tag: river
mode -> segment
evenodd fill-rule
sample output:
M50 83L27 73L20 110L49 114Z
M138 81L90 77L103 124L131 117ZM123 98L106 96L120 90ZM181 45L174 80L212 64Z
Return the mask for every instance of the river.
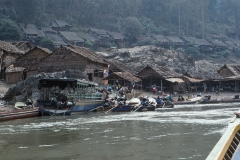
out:
M175 110L166 110L151 112L119 113L84 113L74 114L64 117L38 117L1 122L0 129L0 160L81 160L162 160L204 160L224 132L229 122L233 116L233 112L238 110L238 104L228 104L229 109L219 104L216 108L207 109L201 106L196 108L182 106Z

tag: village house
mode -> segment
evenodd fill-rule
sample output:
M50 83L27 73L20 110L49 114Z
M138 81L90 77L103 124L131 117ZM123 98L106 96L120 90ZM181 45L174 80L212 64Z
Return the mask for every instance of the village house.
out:
M100 44L98 45L103 46L105 47L109 45L109 41L110 37L107 33L107 31L103 29L95 29L91 28L87 30L87 33L93 35L99 39Z
M19 24L23 32L23 39L32 43L36 43L41 40L41 39L45 37L45 35L43 31L38 29L34 24L28 24L26 25L22 23Z
M18 57L24 53L25 52L19 49L15 46L7 42L1 41L0 42L0 69L1 67L0 77L1 79L5 79L6 78L5 73L6 68L12 64L13 64L13 63L17 57Z
M59 34L61 37L65 42L66 43L70 45L83 46L84 40L78 36L75 32L65 31L60 31Z
M100 46L100 39L96 36L92 34L86 33L81 36L81 37L85 42L86 43L91 42L92 46L92 47L96 47Z
M107 31L107 33L109 36L109 38L110 42L114 42L116 45L120 45L124 43L125 41L126 43L126 37L122 34L120 33Z
M223 86L222 82L224 82L224 78L219 74L217 72L197 71L189 71L184 75L184 79L186 83L187 90L190 92L213 92L219 90L223 90L222 87Z
M161 35L156 35L152 34L151 37L155 42L155 44L156 44L160 47L165 48L169 48L170 42L165 36Z
M222 51L228 49L228 45L219 40L213 40L211 41L214 46L213 49L216 51Z
M147 65L139 72L137 74L142 80L143 89L148 91L152 91L152 86L155 85L158 91L166 92L170 93L171 92L178 92L179 88L180 85L184 86L184 82L182 78L183 75L179 73L177 73L164 66L151 65Z
M53 42L55 46L55 48L58 48L62 46L66 46L67 45L63 40L58 34L46 33L46 37L53 41Z
M6 74L6 83L9 84L14 84L23 80L24 79L25 69L22 67L14 67L14 65L11 65L7 67L5 72Z
M181 38L185 43L186 46L193 46L198 47L199 50L204 53L209 52L210 52L214 49L212 49L213 47L213 45L209 43L209 42L204 39L199 39L195 37L186 36L182 36Z
M238 64L224 64L224 66L220 68L220 70L218 72L221 76L225 78L225 82L223 84L223 89L225 90L240 91L240 65Z
M174 36L165 36L167 40L168 39L170 43L169 46L170 44L170 49L173 48L173 49L182 48L184 47L184 41L179 38L180 37Z
M102 80L103 77L104 79L104 72L108 72L108 65L104 60L104 59L89 49L82 47L81 47L70 45L66 46L62 46L56 50L51 54L42 59L39 63L39 72L47 72L45 73L59 72L67 70L77 70L83 72L87 75L88 75L89 80L95 82L99 84L107 84L107 81Z
M26 69L26 73L25 77L30 77L28 76L34 75L38 73L38 65L39 61L53 52L48 49L37 46L35 47L24 54L18 57L14 63L14 67L22 67Z
M70 30L72 26L70 24L63 20L56 20L50 23L52 24L50 26L53 30L58 31L69 31Z

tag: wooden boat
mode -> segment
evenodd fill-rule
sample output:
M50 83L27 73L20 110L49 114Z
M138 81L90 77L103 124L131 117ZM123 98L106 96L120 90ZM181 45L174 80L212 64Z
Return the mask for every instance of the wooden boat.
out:
M202 99L202 97L196 97L188 100L182 101L174 101L173 104L176 105L181 105L194 104L199 103Z
M207 160L239 160L240 158L240 144L239 146L240 140L240 120L239 115L240 115L238 110L238 113L235 113L236 115L230 122L227 129L220 139L214 147L206 159Z
M231 103L240 102L240 99L208 99L210 100L206 99L202 99L204 100L198 102L201 104L209 104L224 103Z
M107 111L118 112L125 112L140 111L144 108L140 106L141 102L140 99L136 98L133 98L131 99L125 103L126 102L118 101L117 103L113 101L110 101L109 105L103 105L102 107L98 107L98 111L102 111L109 112Z
M104 102L103 97L103 93L102 93L98 91L103 89L96 83L83 80L79 80L78 78L77 83L75 88L75 92L71 93L67 93L69 94L67 95L69 98L72 97L74 98L75 105L72 110L72 112L86 112L92 110L93 110L98 107L103 105Z
M17 102L14 107L5 111L0 111L0 121L4 121L8 120L19 119L24 118L35 117L39 115L39 109L35 107L27 108L26 109L26 104L23 102ZM15 108L16 107L18 107L18 109ZM24 106L21 108L19 107Z
M44 102L39 102L39 111L41 116L60 116L58 115L64 116L71 115L72 109L74 105L75 104L69 104L66 106L62 106L64 107L59 108L53 105L52 104L51 102L47 103L46 101Z
M73 101L73 99L69 99L66 95L63 90L73 88L77 85L77 80L73 79L61 79L49 78L45 78L47 79L43 79L39 80L39 88L42 92L41 97L37 102L40 114L40 115L44 116L61 115L70 115L75 104Z

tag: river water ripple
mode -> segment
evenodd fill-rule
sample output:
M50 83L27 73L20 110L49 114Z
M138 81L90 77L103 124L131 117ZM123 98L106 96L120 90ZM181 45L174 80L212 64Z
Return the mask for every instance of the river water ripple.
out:
M78 160L82 159L87 160L157 160L200 160L205 159L211 150L224 132L227 127L228 123L233 116L233 112L238 110L238 104L231 104L230 108L218 107L207 109L202 106L196 108L183 106L176 107L174 110L166 110L151 112L119 113L98 113L76 114L66 117L39 117L2 122L0 126L0 160Z

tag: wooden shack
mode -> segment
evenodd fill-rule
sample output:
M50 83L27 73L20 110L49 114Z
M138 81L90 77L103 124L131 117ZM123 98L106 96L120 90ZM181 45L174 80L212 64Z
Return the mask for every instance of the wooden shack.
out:
M148 65L142 69L137 75L142 78L143 89L149 91L151 91L152 87L152 85L156 85L158 91L170 92L174 92L178 91L180 85L184 86L182 78L183 75L179 73L177 73L164 66L150 65Z
M216 70L216 72L198 71L190 71L186 73L184 77L187 79L188 79L189 83L187 81L187 90L191 92L213 92L217 90L217 88L222 89L223 87L224 78L219 74L218 74Z
M107 83L102 80L103 77L104 79L104 72L108 72L108 65L101 56L93 52L89 49L82 47L81 47L70 45L66 46L63 46L54 51L54 52L41 60L39 64L39 72L48 72L46 73L59 72L64 71L69 69L74 70L78 70L83 72L87 74L90 81L93 81L99 84Z
M65 42L66 43L70 45L83 46L83 44L84 40L78 36L75 32L65 31L60 31L59 34L60 36Z
M223 90L225 87L225 90L238 91L240 91L240 65L238 64L224 64L224 66L220 68L220 70L218 72L221 76L225 78L225 80L223 84Z
M38 72L38 67L39 61L53 52L48 49L37 46L35 47L24 54L18 57L15 62L14 65L16 67L22 67L26 69L27 70L27 74L26 77L37 74Z
M22 67L14 67L14 65L11 65L7 67L6 70L6 83L10 84L14 84L22 80L23 80L24 76L24 68Z
M12 64L13 64L13 63L17 57L18 57L24 53L23 51L19 49L15 46L7 42L1 41L0 42L0 70L1 68L0 77L1 79L5 79L5 72L6 68Z

